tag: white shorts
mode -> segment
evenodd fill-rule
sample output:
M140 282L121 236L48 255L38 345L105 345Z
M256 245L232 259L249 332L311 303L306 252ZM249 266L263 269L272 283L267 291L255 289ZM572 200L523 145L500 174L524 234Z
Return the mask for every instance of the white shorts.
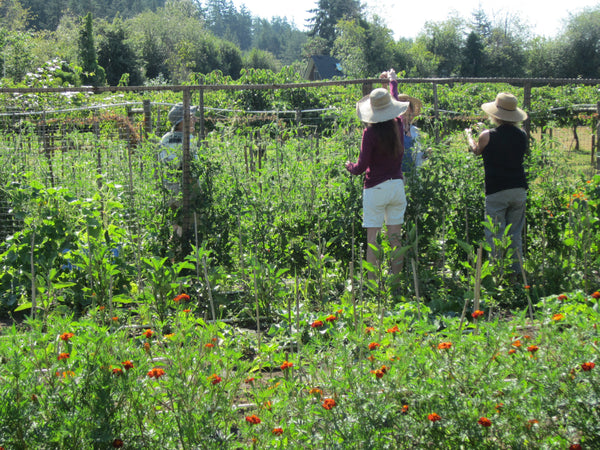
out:
M385 225L398 225L403 224L407 203L405 194L404 183L402 179L388 180L373 187L363 190L363 228L381 228L385 220Z

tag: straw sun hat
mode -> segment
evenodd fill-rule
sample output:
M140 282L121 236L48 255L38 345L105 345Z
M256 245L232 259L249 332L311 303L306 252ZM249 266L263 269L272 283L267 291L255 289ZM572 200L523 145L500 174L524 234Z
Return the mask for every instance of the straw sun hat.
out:
M369 95L362 98L357 104L356 108L359 119L365 123L375 123L384 122L395 118L402 114L408 109L409 103L407 102L395 101L386 89L382 88L376 88Z
M402 102L408 102L412 105L413 115L416 116L420 115L422 107L422 101L414 97L408 95L408 94L401 93L399 94L398 95L398 100Z
M491 116L503 121L515 123L525 120L527 117L527 113L517 107L518 102L516 97L512 94L508 93L498 93L494 102L484 103L481 107L484 112Z

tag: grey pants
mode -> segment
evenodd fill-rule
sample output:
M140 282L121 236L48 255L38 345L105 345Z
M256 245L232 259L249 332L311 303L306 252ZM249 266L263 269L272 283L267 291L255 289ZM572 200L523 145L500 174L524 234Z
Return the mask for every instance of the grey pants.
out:
M513 270L520 272L521 268L518 262L519 261L516 251L523 257L522 242L522 232L525 221L525 215L527 192L525 188L514 188L505 190L486 196L485 200L486 220L487 216L491 217L493 223L499 226L498 233L494 235L489 229L485 228L485 234L486 240L492 249L492 255L497 257L493 243L493 238L501 239L506 227L510 224L509 235L511 239L510 247L515 249L513 266Z

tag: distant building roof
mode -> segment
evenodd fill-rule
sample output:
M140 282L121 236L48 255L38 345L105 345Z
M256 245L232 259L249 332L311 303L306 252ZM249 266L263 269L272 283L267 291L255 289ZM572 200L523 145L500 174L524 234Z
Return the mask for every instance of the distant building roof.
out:
M312 55L309 59L304 75L305 78L311 81L329 79L338 76L344 76L341 65L339 60L331 56L319 55Z

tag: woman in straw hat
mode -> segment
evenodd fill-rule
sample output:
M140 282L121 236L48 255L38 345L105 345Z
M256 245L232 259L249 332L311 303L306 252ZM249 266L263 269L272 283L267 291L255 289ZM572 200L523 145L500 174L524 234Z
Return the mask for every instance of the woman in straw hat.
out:
M363 227L367 229L367 261L376 267L378 263L372 246L377 246L377 237L385 221L391 248L398 248L400 244L400 236L406 208L406 199L402 171L402 162L404 147L402 138L404 131L400 116L408 110L409 103L395 100L385 88L377 88L357 102L357 115L366 126L363 132L359 158L355 164L347 160L345 168L354 175L365 173L363 196ZM399 273L402 260L392 260L391 267L393 273ZM369 278L373 279L375 274L369 273Z
M477 144L473 139L470 128L465 130L469 144L469 150L476 155L482 155L485 175L485 212L498 227L496 234L486 228L486 239L492 250L492 255L496 256L494 249L494 238L500 239L506 227L510 225L509 235L511 239L511 246L515 251L513 262L513 270L520 271L519 257L522 253L522 230L524 225L527 191L528 186L523 161L528 148L527 135L517 124L527 118L527 114L517 106L518 102L516 97L509 93L499 93L493 102L485 103L480 107L497 127L481 132Z

